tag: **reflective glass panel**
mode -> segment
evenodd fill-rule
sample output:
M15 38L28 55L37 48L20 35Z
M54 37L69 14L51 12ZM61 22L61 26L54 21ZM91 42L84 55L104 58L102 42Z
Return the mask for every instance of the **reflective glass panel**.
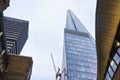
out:
M106 79L107 80L111 80L111 79L108 73L107 72Z
M114 57L114 59L117 64L118 65L120 61L120 58L117 53L116 53Z
M120 56L120 49L119 47L117 51Z
M109 65L108 72L110 73L111 77L113 77L114 73Z
M67 62L68 80L94 80L96 79L97 67L97 60L95 46L91 41L89 37L85 37L77 35L66 33L65 34L65 47Z
M117 66L113 60L112 59L111 66L115 73Z

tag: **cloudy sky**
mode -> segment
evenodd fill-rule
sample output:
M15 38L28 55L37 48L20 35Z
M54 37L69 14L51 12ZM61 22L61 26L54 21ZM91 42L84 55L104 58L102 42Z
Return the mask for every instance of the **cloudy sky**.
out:
M67 10L71 9L73 11L83 24L93 36L94 38L95 20L95 14L96 4L96 0L9 0L11 1L10 4L9 8L4 12L5 14L3 15L7 16L20 19L27 20L29 21L29 37L25 45L23 51L22 49L21 55L32 56L34 61L32 74L31 79L32 80L55 80L55 75L53 65L51 60L50 53L52 53L55 61L56 67L61 67L62 61L63 46L63 42L64 38L63 37L64 29L66 25L66 18Z

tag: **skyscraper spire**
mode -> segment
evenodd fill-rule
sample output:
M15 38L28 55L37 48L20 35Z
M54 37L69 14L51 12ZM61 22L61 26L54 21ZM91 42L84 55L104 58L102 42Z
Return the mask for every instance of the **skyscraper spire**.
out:
M80 21L71 10L68 10L67 15L66 27L69 29L70 29L82 32L88 33L87 29L86 29L82 23Z
M64 39L63 56L63 62L61 76L61 80L84 80L82 79L87 80L96 80L97 70L97 63L96 50L95 41L91 36L89 32L87 30L82 24L79 20L73 13L71 10L68 10L67 14L67 18L66 27L64 30Z

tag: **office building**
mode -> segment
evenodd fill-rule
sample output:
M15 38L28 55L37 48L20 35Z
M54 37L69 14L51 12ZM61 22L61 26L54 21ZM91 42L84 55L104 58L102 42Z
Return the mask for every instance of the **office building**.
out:
M62 73L62 80L96 80L97 72L97 63L96 52L95 41L87 30L84 26L75 15L70 9L67 13L66 29L65 27L64 32L64 45L63 56Z
M97 80L120 80L120 0L99 0L97 1L96 16L96 44L97 50L98 66L98 71Z
M28 28L29 22L24 20L17 19L8 17L4 17L4 28L6 40L7 52L13 54L20 54L21 51L28 37Z
M3 67L7 65L8 63L7 54L6 50L6 46L5 41L6 43L5 38L3 26L2 20L3 16L2 18L2 13L0 11L0 73L5 69Z
M13 46L12 42L13 44L15 41L14 47L18 47L16 48L15 49L16 49L16 53L19 53L24 45L26 39L28 34L26 33L28 33L27 29L28 31L28 27L29 26L25 27L27 24L28 26L28 22L15 19L3 17L3 10L7 8L9 4L9 0L0 0L0 80L30 80L31 73L32 69L32 63L33 65L32 57L21 56L19 55L8 54L9 50L15 50L13 49L15 48L10 48L10 49L7 47L13 47ZM25 28L21 29L24 26ZM10 51L10 53L12 52L14 51ZM6 42L9 41L10 43ZM24 37L23 35L24 33ZM21 28L20 27L21 25ZM26 30L23 30L24 29ZM20 38L22 39L19 39ZM24 42L21 42L22 41ZM18 49L19 48L21 49Z
M0 0L0 76L1 74L5 69L6 65L7 67L8 62L6 50L6 42L4 33L3 20L3 10L5 10L9 5L9 0Z
M11 18L7 17L2 17L1 22L3 22L2 26L0 27L4 30L3 31L1 34L3 35L4 32L4 36L5 40L2 38L0 39L1 41L1 47L2 51L1 54L3 54L3 51L5 56L1 57L1 56L0 54L1 59L0 57L0 63L2 60L2 64L0 65L0 80L30 80L32 69L33 62L32 57L23 56L17 55L15 54L19 54L23 47L28 37L28 21L25 21ZM7 65L6 66L2 65L7 61ZM4 47L6 48L4 51ZM9 53L11 54L8 54Z
M33 65L32 57L23 56L11 54L8 54L8 58L9 62L8 66L6 68L0 76L0 80L30 80L32 69L32 63Z

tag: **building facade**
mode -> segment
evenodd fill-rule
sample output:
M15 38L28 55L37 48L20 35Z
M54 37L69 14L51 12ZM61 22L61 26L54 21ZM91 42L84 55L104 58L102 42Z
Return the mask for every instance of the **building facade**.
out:
M33 62L32 57L21 56L19 55L8 54L9 51L8 46L9 48L8 44L10 44L10 46L14 46L11 44L6 42L9 41L12 43L14 42L10 40L15 40L16 44L17 43L15 47L20 48L20 51L19 49L15 50L19 53L22 48L20 47L22 46L23 48L23 44L25 43L25 39L27 38L28 32L28 27L27 29L28 25L26 28L21 29L20 26L22 27L28 24L28 22L25 22L25 23L20 20L14 19L3 17L3 10L6 9L9 4L9 0L0 0L0 80L30 80L32 69ZM6 41L6 37L7 39L11 39ZM15 48L10 48L13 49ZM21 42L22 40L23 42ZM20 38L22 39L19 39ZM21 43L21 46L20 45Z
M67 17L66 28L64 30L64 49L63 56L62 73L62 80L96 80L97 70L97 63L96 52L95 41L89 33L75 15L70 9L67 13Z
M4 70L0 76L0 80L30 80L32 71L32 67L33 63L32 57L22 56L18 55L8 54L8 59L9 57L8 61L9 59L9 63L5 70Z
M98 70L97 80L120 80L120 0L113 0L115 1L109 0L99 0L97 1L96 16L96 40L97 54L98 62L97 66L98 64L98 68L97 72Z
M6 44L5 36L3 24L3 10L5 10L9 5L9 0L0 0L0 76L1 74L5 69L5 67L6 67L8 63L8 58L7 60L8 56L7 58Z
M21 51L28 37L28 28L29 22L24 20L17 19L8 17L4 17L4 28L6 40L7 52L13 54L20 54Z

